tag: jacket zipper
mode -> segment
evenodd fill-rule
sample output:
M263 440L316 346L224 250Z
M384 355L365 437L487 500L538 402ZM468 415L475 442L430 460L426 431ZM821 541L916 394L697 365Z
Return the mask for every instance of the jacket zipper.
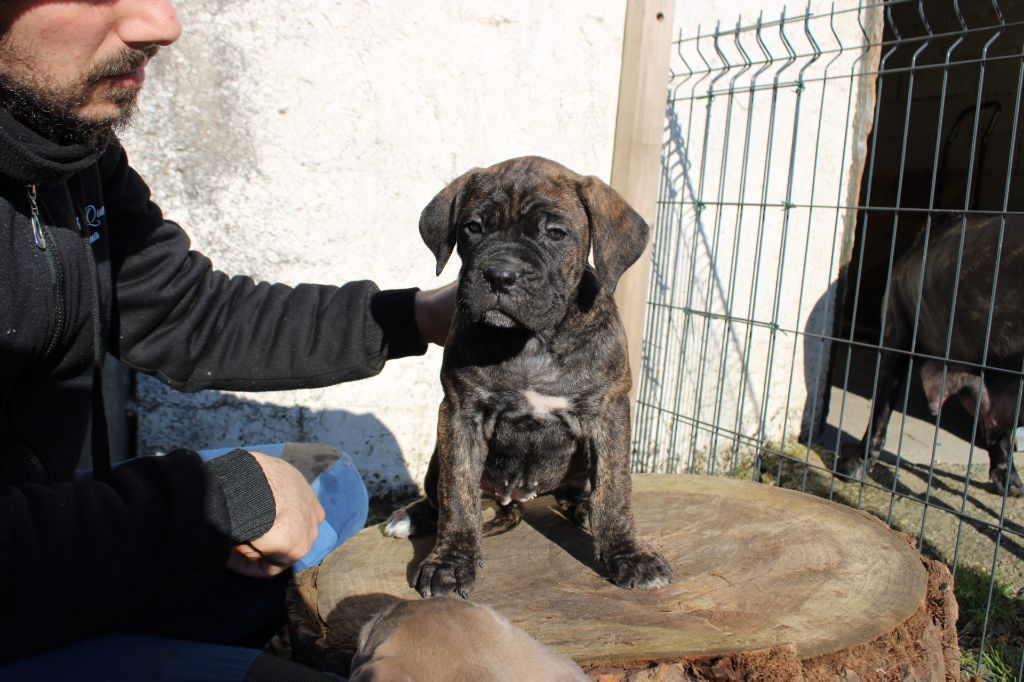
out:
M26 187L30 212L30 219L35 246L46 253L47 262L55 288L56 303L54 331L43 357L49 356L55 347L62 332L65 321L63 286L64 277L55 249L48 249L48 232L42 222L37 200L37 189L35 184L30 184ZM16 453L21 453L40 483L50 480L47 469L41 458L33 452L31 448L21 442L12 429L5 438ZM11 424L10 415L7 415L7 423Z
M48 248L49 244L52 240L52 234L41 221L39 208L37 200L37 189L35 184L29 184L27 190L33 236L36 247L46 253L47 261L55 287L54 291L56 300L54 315L54 331L48 344L43 357L49 357L55 348L62 333L65 322L65 309L63 292L64 280L64 275L57 250Z
M33 234L36 246L41 250L47 250L47 242L44 234L42 228L37 201L37 190L36 185L30 183L27 188Z
M49 357L56 347L62 334L66 319L63 288L64 284L64 274L58 248L47 248L53 242L53 233L42 223L37 197L37 188L33 183L27 186L33 236L36 247L45 252L55 286L55 314L54 331L43 357ZM87 264L92 282L92 307L94 346L94 362L97 367L101 366L103 357L100 321L99 283L96 264L87 234L82 236L86 240L85 247ZM43 480L48 480L44 462L29 449L21 448L35 471Z

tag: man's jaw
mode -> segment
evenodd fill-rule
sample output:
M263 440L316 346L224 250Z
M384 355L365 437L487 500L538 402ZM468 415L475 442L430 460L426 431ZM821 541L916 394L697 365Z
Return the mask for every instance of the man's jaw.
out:
M76 85L70 86L59 92L48 92L0 74L0 106L45 137L59 144L82 144L100 152L116 139L116 133L128 126L135 112L138 95L145 79L145 67L159 49L155 46L141 50L131 50L120 54L95 68Z
M11 115L48 140L61 145L84 145L100 153L116 139L116 132L127 126L134 114L138 90L124 90L106 93L102 100L106 106L77 107L71 110L52 102L33 90L0 76L0 108L7 109ZM111 101L115 95L118 101Z

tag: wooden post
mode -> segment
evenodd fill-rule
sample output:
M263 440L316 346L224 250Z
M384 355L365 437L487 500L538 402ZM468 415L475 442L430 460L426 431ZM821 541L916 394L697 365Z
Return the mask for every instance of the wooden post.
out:
M611 185L634 207L653 229L656 215L661 153L675 0L628 0L625 21L622 63L611 176ZM651 246L650 240L644 253L619 281L615 298L626 331L633 382L631 401L635 402L641 358L642 339L645 319L648 282L650 274Z

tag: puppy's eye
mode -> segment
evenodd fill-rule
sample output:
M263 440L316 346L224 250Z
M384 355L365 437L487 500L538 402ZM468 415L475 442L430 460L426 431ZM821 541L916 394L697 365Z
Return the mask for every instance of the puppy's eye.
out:
M567 236L567 232L563 229L556 227L547 227L546 230L546 234L548 238L554 241L559 241L563 239Z
M462 228L474 234L478 234L482 232L483 227L481 223L475 220L471 220L464 223Z

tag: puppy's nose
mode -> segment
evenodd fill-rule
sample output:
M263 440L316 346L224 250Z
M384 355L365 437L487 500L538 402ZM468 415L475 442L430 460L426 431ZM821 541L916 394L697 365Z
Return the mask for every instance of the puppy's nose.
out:
M511 267L506 265L499 265L486 268L483 273L484 277L490 284L493 291L498 292L507 291L514 286L518 279L520 273Z

